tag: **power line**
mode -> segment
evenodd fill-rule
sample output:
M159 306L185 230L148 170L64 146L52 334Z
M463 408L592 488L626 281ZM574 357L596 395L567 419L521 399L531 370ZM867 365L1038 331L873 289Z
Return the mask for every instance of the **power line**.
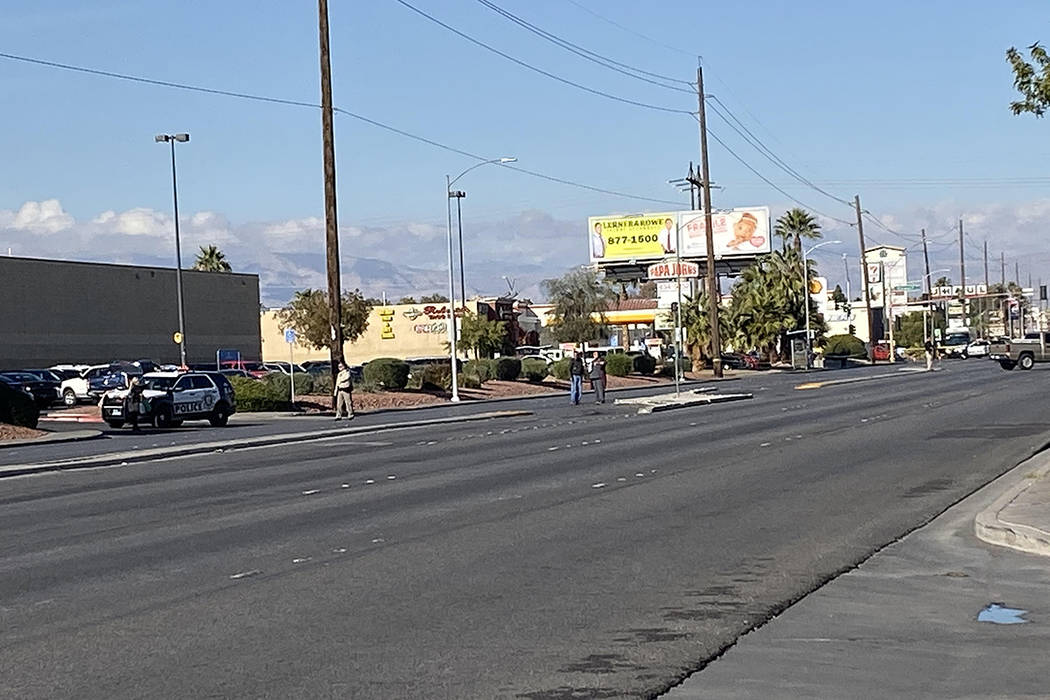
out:
M320 109L320 105L315 103L206 87L190 84L155 79L22 56L0 52L0 58L85 74L168 88L274 104ZM335 106L333 111L404 137L479 161L490 160L485 157L403 130L393 126ZM503 167L534 177L594 192L654 203L680 205L675 201L620 192L509 165L503 163Z
M656 111L690 115L694 113L686 110L651 104L622 97L589 87L557 75L514 57L461 31L442 21L409 3L405 0L394 0L398 3L421 16L472 43L527 69L559 82L589 93L615 101Z
M776 185L770 180L764 176L739 155L714 133L709 128L706 133L718 143L731 155L742 164L750 171L775 190L780 193L791 201L813 212L826 218L848 226L854 225L854 222L844 220L825 213L802 202L787 192ZM697 117L693 116L699 121Z
M667 81L686 86L694 86L690 82L676 78L644 70L599 54L551 33L529 22L488 0L476 0L482 5L527 30L585 59L622 74L651 84L689 94L695 94L695 89L670 85L663 81Z
M569 3L597 18L630 34L643 39L663 48L696 58L696 52L679 48L662 42L623 25L594 11L575 0L568 0Z
M769 160L800 182L821 194L839 203L849 206L850 202L840 198L823 189L802 175L796 170L785 162L770 149L749 129L745 126L719 98L713 95L712 100L722 107L729 116L728 118L715 104L711 105L716 114L739 135Z

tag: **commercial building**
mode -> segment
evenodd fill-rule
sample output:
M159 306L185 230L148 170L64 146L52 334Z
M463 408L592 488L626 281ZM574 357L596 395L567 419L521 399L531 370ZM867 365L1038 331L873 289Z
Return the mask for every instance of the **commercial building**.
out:
M0 256L0 367L8 368L48 366L60 363L103 363L119 359L127 360L150 359L160 363L179 363L179 347L172 338L178 327L176 276L173 268L60 261ZM259 307L259 277L253 274L200 272L185 270L183 274L187 360L191 362L214 362L218 349L237 349L245 360L260 357Z
M411 358L432 358L446 357L449 332L450 305L446 303L416 303L412 304L394 304L375 307L371 310L365 332L357 339L344 345L344 356L350 364L360 364L380 357ZM503 297L469 299L463 308L489 319L506 323L508 343L511 347L538 342L538 327L533 328L534 314L528 313L516 300ZM262 311L259 322L262 341L262 354L264 361L288 361L290 349L284 335L285 330L278 318L279 309ZM297 362L329 359L328 348L316 349L299 339L291 350L291 355ZM525 328L519 323L519 318L524 316Z

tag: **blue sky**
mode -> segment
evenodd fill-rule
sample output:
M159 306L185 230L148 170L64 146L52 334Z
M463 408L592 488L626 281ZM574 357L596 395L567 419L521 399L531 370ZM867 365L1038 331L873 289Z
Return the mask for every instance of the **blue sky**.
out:
M559 36L619 61L686 81L693 80L697 54L703 55L707 88L776 154L813 181L845 200L860 192L866 208L909 237L925 225L937 239L934 267L956 265L947 230L961 216L972 235L1033 268L1050 261L1044 226L1050 223L1047 121L1009 113L1013 79L1003 57L1008 46L1050 40L1050 10L1044 2L989 3L972 1L797 3L638 2L583 0L493 0L501 7ZM158 131L189 131L193 140L179 149L180 201L193 243L225 242L236 268L264 272L264 284L285 287L317 283L312 260L279 265L266 252L320 254L318 218L323 216L319 112L308 108L264 104L112 80L0 59L0 88L8 98L0 115L0 244L18 254L124 260L171 257L163 232L170 207L170 173L165 148L152 142ZM516 156L524 168L604 188L660 199L682 199L666 182L699 158L696 122L689 117L625 105L554 82L469 43L392 0L330 0L335 105L410 132L486 157ZM0 30L0 52L173 81L310 102L319 101L315 2L172 2L7 0ZM445 176L470 166L472 160L339 115L336 124L340 216L346 256L440 270ZM465 177L464 226L479 292L509 273L526 289L586 258L585 216L668 208L664 205L591 192L488 166ZM513 24L476 1L411 0L413 5L523 61L600 91L675 109L695 110L695 98L625 77L572 55ZM776 212L792 205L712 141L712 178L726 189L715 192L714 206L770 205ZM798 184L711 114L709 127L745 160L803 204L835 217L853 218L848 207ZM829 236L845 242L820 253L856 255L855 230L824 219ZM36 234L76 229L77 246L63 245L60 236L30 235L37 211L55 214ZM867 232L875 242L912 245L872 225ZM58 200L58 215L52 206L23 211L26 204ZM350 283L378 284L364 271Z

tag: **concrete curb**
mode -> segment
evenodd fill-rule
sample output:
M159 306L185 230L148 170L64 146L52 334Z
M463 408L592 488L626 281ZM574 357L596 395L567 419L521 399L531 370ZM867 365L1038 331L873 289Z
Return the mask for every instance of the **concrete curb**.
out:
M103 435L102 430L85 430L72 431L55 433L51 433L43 437L23 439L0 441L0 449L45 444L52 444L70 442L74 442L99 438Z
M1034 478L1026 476L1009 488L990 505L975 517L975 533L978 538L988 543L1038 555L1050 556L1050 533L1032 525L1002 519L1003 513L1009 506L1025 499L1030 494L1029 489L1041 479L1050 479L1050 458L1043 453L1019 465L1016 469L1025 469L1035 474ZM1034 473L1029 463L1034 460L1040 460L1041 464L1035 467ZM1050 512L1046 520L1050 522Z
M513 411L509 410L408 422L330 429L280 435L255 437L143 450L37 463L0 466L0 478L47 472L130 464L175 457L188 456L249 447L258 447L305 442L401 429L486 420L494 418L527 416L533 413L529 411Z

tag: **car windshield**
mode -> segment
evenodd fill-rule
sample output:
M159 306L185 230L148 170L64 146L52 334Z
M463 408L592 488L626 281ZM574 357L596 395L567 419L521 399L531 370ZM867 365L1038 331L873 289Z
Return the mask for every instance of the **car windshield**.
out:
M965 345L970 343L969 339L964 336L953 336L955 337L950 337L946 340L945 345L953 346L954 345Z
M2 372L3 376L16 381L20 381L24 382L29 381L38 381L40 377L24 372Z
M158 376L146 376L141 379L142 386L146 389L165 391L171 389L177 379L176 377Z

